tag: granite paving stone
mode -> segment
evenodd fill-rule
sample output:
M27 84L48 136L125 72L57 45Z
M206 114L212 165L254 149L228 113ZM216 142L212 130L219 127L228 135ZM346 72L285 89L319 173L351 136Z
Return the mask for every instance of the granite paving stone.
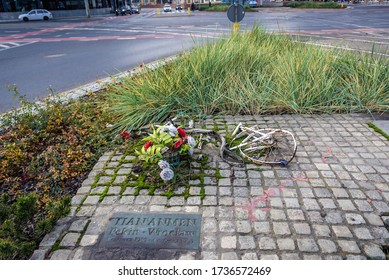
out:
M59 249L61 250L54 251L50 258L52 260L67 260L70 255L72 251L73 250L63 249Z
M72 232L82 232L85 228L85 227L89 221L90 220L84 219L79 219L74 221L73 221L70 226L69 231Z
M265 234L270 233L271 229L270 228L270 223L268 222L254 222L254 230L256 234L257 232L257 234L261 233Z
M363 249L369 259L385 260L386 258L386 257L381 247L375 244L367 244L369 245L364 245Z
M311 229L308 223L294 223L293 226L296 233L300 235L310 235L311 233Z
M274 222L273 225L273 230L275 234L281 236L290 235L291 233L288 223L284 222Z
M318 199L319 203L321 204L323 209L336 209L337 207L332 199L326 198L321 198L323 199Z
M219 221L219 230L222 232L235 232L236 229L235 224L233 221Z
M243 259L241 260L258 260L258 258L257 253L253 252L247 252L249 253L244 253L241 258Z
M364 200L361 200L357 199L359 200L354 200L354 202L356 205L358 209L359 210L365 212L370 212L374 210L372 206L370 205L368 201Z
M338 199L337 202L342 210L347 211L351 211L356 210L356 208L351 200L347 199Z
M286 208L301 208L301 206L298 199L296 198L290 198L288 197L283 199L285 204Z
M370 225L377 226L384 226L383 219L378 215L374 213L364 213L363 215Z
M314 224L313 225L313 230L315 235L319 237L331 237L331 231L328 225Z
M91 190L90 194L92 195L96 195L104 193L107 187L96 187L92 189Z
M325 239L319 239L318 242L320 248L323 253L335 253L337 252L337 248L335 243L333 241Z
M277 243L279 250L286 251L290 251L295 250L295 243L293 239L289 238L285 238L281 239L277 239Z
M343 223L344 219L342 217L341 213L337 211L330 211L332 212L327 212L325 216L325 219L328 223L333 224L339 224Z
M273 238L269 237L263 237L259 239L259 249L262 250L275 250L276 248L276 244Z
M237 253L235 252L225 252L227 253L222 253L221 256L221 260L234 260L238 259Z
M352 225L356 225L365 224L365 221L361 215L352 213L346 213L345 216L345 218L348 224Z
M303 252L315 252L319 251L319 249L314 239L310 239L306 238L308 239L297 239L297 242L299 250Z
M111 186L108 190L107 194L110 195L116 195L120 194L121 190L121 187L115 186Z
M338 226L332 226L332 229L337 237L340 238L344 237L347 238L352 238L353 236L350 230L347 226L340 225Z
M256 249L256 244L253 236L239 236L239 242L240 248L241 250L245 250Z
M73 233L69 232L71 233L67 233L62 240L59 245L61 246L59 247L72 247L76 246L77 242L81 235L80 233Z
M295 221L301 221L305 220L304 212L302 210L296 209L287 209L287 213L288 219Z
M237 221L236 224L236 228L238 233L250 233L252 229L251 226L251 222L249 221Z
M361 240L366 240L373 239L373 237L370 232L368 228L362 227L356 227L358 228L353 228L353 231L356 237Z
M235 249L237 246L237 237L235 236L225 236L221 237L221 248L226 249Z
M303 204L305 208L305 209L310 210L319 210L322 208L319 205L317 200L316 199L304 198L303 200Z
M338 244L343 252L348 253L352 253L357 254L361 253L360 249L356 242L352 240L337 240Z

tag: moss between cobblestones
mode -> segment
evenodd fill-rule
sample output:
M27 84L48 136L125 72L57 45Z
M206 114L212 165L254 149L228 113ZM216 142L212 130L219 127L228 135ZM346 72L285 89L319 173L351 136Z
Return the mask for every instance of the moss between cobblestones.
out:
M60 249L60 244L63 238L64 237L60 238L54 243L54 244L51 248L51 252L52 252L56 251Z
M200 198L202 201L205 197L206 196L204 187L202 187L200 191Z
M107 195L109 188L109 186L106 186L106 187L102 193L100 194L99 203L103 201L104 197Z
M88 195L86 195L81 201L79 205L77 207L75 211L76 213L80 211L81 207L85 201L88 197Z
M213 170L215 170L215 175L214 175L217 181L222 178L226 178L224 177L220 174L220 169L218 168Z
M368 123L368 126L372 128L377 132L381 134L383 136L388 140L389 140L389 135L387 134L382 130L372 123Z
M77 243L77 247L80 243L82 238L86 232L88 227L89 227L89 225L91 222L91 220L88 220L83 229L80 233L80 235L79 240L78 238L76 245Z

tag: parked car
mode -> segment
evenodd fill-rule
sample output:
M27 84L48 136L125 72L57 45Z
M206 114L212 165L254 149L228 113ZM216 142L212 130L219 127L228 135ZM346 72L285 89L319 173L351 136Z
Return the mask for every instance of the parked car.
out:
M177 10L181 11L182 9L182 8L181 4L177 4L176 9Z
M250 2L249 0L249 6L252 7L257 7L257 1L255 1L251 0Z
M165 4L163 8L163 11L166 12L172 12L172 9L170 4Z
M42 9L35 9L33 10L32 10L27 13L19 15L18 19L21 20L26 21L24 22L31 20L48 20L53 18L53 17L52 13L46 10Z
M131 5L131 9L132 13L140 14L141 8L140 7L135 5Z

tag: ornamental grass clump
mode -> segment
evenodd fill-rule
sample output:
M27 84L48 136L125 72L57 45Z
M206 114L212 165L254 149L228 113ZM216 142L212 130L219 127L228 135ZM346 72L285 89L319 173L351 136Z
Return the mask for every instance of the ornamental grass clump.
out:
M388 59L377 56L325 48L302 43L284 35L269 34L257 27L250 31L233 34L226 38L197 47L183 54L174 61L153 70L145 69L142 75L126 78L111 88L109 97L110 111L117 118L113 128L116 132L129 128L137 128L152 122L163 122L166 118L180 114L195 117L214 114L277 114L284 113L297 114L367 112L387 112L389 108L389 66Z

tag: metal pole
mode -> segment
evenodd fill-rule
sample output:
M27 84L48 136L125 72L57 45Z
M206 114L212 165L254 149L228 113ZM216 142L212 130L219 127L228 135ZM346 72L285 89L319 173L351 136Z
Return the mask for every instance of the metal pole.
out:
M238 15L238 5L236 1L234 4L234 19L235 21L233 27L233 31L235 32L239 31Z
M85 9L87 18L90 18L91 17L90 13L89 0L84 0L85 5Z

